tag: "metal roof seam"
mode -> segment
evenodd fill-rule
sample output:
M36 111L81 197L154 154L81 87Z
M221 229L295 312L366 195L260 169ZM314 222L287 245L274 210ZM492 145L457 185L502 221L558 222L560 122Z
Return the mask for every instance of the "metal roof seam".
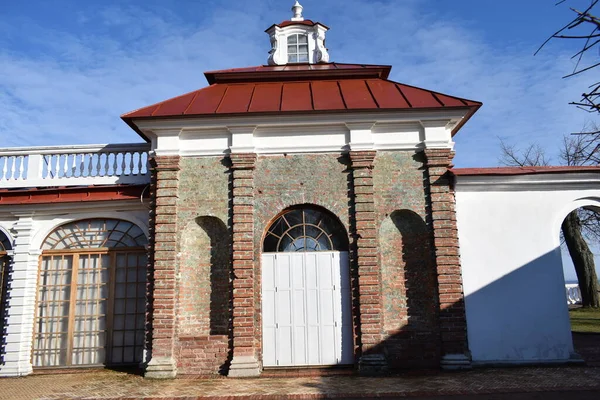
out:
M336 80L336 84L339 92L340 93L340 97L344 105L345 109L348 109L348 106L343 94L341 87L340 82L339 80Z
M225 90L222 95L216 108L215 109L214 114L216 114L218 113L221 106L226 96L229 89L229 85L228 84L225 88Z
M431 92L431 94L434 98L442 107L446 107L446 105L440 100L436 94L436 93L431 91L430 94Z
M279 105L278 110L278 111L282 111L283 105L283 91L284 85L282 84L280 84Z
M252 88L252 91L250 95L250 100L249 98L248 104L246 110L246 112L249 112L250 109L254 98L254 94L256 90L257 85L255 83Z
M409 108L413 108L413 107L411 103L408 99L406 95L403 92L399 84L394 82L394 85L400 93L402 97L403 97L407 104L408 104Z
M363 80L363 82L377 107L379 109L381 108L379 103L373 93L367 81L368 80Z
M308 83L310 95L311 106L312 110L317 110L315 109L314 98L314 94L313 90L312 85L313 82L309 81Z
M200 91L199 89L195 94L194 96L188 105L184 110L182 113L182 115L185 115L198 96Z

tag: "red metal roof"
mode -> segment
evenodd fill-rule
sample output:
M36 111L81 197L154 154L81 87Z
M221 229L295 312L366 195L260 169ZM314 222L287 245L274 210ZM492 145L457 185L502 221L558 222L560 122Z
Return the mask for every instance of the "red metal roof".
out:
M333 63L322 63L318 64L304 64L274 65L276 66L267 65L204 72L204 74L209 84L219 83L283 81L308 79L313 80L359 78L374 78L387 79L391 70L391 66L385 65L353 64Z
M600 167L594 166L534 166L530 167L503 167L481 168L452 168L451 171L455 176L474 176L478 175L483 176L522 175L552 173L563 173L596 172L600 172Z
M318 24L321 25L327 29L329 29L329 27L319 22L314 22L311 20L304 19L306 20L300 21L294 21L288 20L284 21L279 24L274 24L268 28L267 29L266 31L269 31L273 26L277 26L281 28L288 26L296 25L300 25L313 26Z
M0 189L0 205L11 205L34 204L88 202L99 201L128 200L140 200L141 196L148 197L148 191L144 188L148 185L105 185L101 186L40 188L8 189Z
M268 113L274 114L298 112L334 112L396 110L400 111L426 109L468 109L467 114L459 126L455 127L454 132L481 106L480 102L459 98L420 88L387 80L391 66L328 63L315 65L303 64L280 66L263 66L207 72L205 74L210 86L122 115L122 119L141 134L135 125L134 120L140 118L146 119L191 116L197 117Z

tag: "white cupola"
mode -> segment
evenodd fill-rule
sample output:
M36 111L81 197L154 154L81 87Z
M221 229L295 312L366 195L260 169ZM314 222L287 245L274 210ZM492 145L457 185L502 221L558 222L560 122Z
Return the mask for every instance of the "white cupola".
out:
M313 64L329 62L329 56L327 48L325 48L325 33L330 29L321 23L305 20L302 14L303 8L301 4L296 0L292 8L293 15L291 19L278 24L274 24L265 31L269 34L272 48L269 53L268 65L280 65L304 63Z

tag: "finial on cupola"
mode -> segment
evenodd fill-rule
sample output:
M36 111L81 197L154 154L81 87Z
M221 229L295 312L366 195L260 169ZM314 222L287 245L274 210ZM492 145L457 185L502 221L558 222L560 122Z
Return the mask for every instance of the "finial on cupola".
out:
M296 0L294 5L292 8L293 14L293 18L292 16L291 21L304 21L304 19L302 15L303 6Z

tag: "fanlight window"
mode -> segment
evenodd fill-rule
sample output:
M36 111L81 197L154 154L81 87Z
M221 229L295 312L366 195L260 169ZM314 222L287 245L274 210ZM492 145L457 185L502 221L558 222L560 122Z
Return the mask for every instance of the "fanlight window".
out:
M78 221L61 226L48 236L43 246L43 250L83 249L81 248L109 248L132 247L141 247L147 245L147 240L142 230L137 226L128 221L109 219L92 219L90 220Z
M264 242L264 252L299 252L330 251L334 250L345 251L347 246L347 242L344 228L335 218L328 214L317 209L307 208L289 210L279 217L270 227L267 232Z
M300 63L309 62L308 41L307 35L297 34L292 35L288 36L287 41L288 63Z

